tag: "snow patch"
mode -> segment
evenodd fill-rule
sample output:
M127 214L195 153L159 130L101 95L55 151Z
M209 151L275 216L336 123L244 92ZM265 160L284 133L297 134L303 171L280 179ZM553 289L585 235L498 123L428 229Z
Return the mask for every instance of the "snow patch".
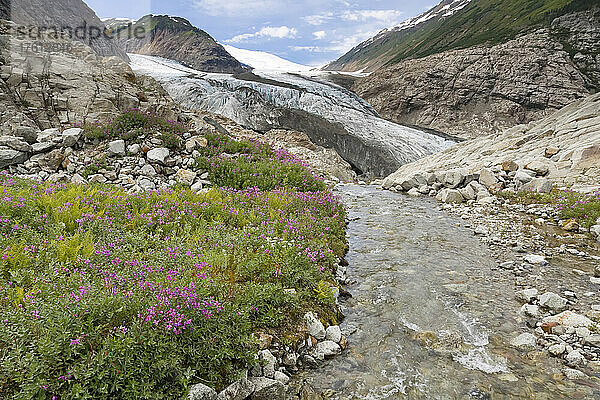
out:
M275 55L266 52L241 49L228 45L222 44L226 51L239 61L257 70L270 71L295 72L310 71L312 67L295 63L284 59Z

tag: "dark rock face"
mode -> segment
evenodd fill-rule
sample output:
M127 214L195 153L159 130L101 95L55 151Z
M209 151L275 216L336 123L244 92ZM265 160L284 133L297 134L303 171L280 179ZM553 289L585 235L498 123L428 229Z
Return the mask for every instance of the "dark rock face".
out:
M120 45L129 53L157 56L174 60L197 70L205 72L228 73L236 73L245 71L241 64L208 34L192 25L185 19L177 17L148 15L133 24L121 27L115 34L118 38Z
M411 124L435 129L466 138L500 132L515 125L540 119L576 100L586 96L597 90L600 80L600 10L594 9L562 16L553 21L551 29L542 29L493 47L478 46L460 50L453 50L418 59L410 59L380 70L361 80L354 86L354 90L372 105L383 117L398 123Z
M13 20L16 24L28 27L34 26L44 28L54 28L61 29L66 28L73 32L71 38L76 39L88 45L100 56L117 56L122 59L128 61L128 57L123 50L119 48L116 42L105 35L105 25L87 5L82 0L53 0L49 1L35 0L0 0L0 18Z

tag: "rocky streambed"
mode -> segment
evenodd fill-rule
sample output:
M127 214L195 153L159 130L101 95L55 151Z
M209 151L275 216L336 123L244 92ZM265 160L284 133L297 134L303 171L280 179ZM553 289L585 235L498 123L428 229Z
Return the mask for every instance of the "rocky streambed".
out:
M598 264L597 247L584 237L557 235L552 225L542 224L543 210L485 204L441 205L431 198L418 198L380 190L373 186L344 185L338 189L349 210L348 292L353 296L341 303L346 319L339 327L350 343L348 349L316 370L306 372L296 377L295 384L303 389L308 384L331 399L380 399L421 398L425 399L568 398L592 399L600 396L598 349L591 342L595 337L594 327L576 326L568 321L596 316L599 286L593 280L594 266ZM551 317L566 310L559 319Z

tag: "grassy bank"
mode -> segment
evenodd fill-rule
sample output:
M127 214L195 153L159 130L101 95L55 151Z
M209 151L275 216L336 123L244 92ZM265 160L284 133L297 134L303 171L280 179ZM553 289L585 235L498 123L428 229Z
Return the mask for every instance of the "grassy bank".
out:
M553 205L561 219L575 219L582 227L589 228L600 218L600 189L593 192L585 194L573 191L565 190L555 190L551 193L547 194L540 194L528 192L520 192L514 195L505 195L510 201L525 204L544 204Z
M345 212L335 196L299 161L258 144L236 142L221 136L212 136L198 163L208 168L213 182L224 186L199 195L183 188L132 195L115 186L87 186L25 181L0 173L0 397L10 399L151 399L181 399L190 384L201 382L220 389L255 361L256 345L252 334L260 330L276 334L281 340L292 339L305 311L314 310L326 318L335 319L335 303L330 290L337 259L345 252Z

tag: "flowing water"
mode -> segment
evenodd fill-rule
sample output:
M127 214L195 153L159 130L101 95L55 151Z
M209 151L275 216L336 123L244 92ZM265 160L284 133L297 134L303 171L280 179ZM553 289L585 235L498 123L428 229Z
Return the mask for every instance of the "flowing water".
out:
M515 290L512 280L494 267L495 261L485 246L455 218L438 209L438 204L433 200L421 198L416 199L366 186L346 185L338 189L349 210L349 230L348 279L356 283L346 286L352 297L340 303L346 317L341 326L351 345L342 355L326 362L321 368L300 375L319 391L325 391L334 399L497 399L528 398L535 399L574 398L589 399L600 398L600 389L592 384L563 380L561 372L562 366L542 353L521 353L508 345L508 341L522 332L531 332L516 315L520 305L515 299Z

